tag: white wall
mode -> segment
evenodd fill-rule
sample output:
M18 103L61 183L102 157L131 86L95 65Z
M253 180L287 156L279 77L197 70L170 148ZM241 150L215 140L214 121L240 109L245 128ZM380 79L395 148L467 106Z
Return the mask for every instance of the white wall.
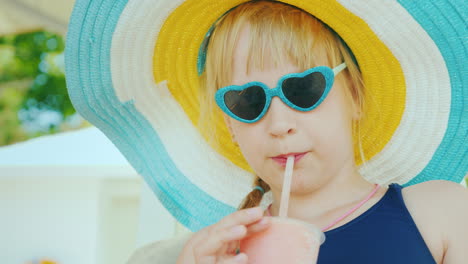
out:
M178 230L177 225L172 217L143 182L141 178L104 134L96 128L91 127L86 129L42 137L0 148L0 264L22 264L48 257L62 264L115 264L124 263L137 247L154 241L171 237Z
M0 264L23 264L45 258L54 260L61 264L113 264L124 263L133 251L136 243L137 237L139 206L139 195L142 181L138 178L112 178L88 177L84 174L83 177L40 177L34 176L0 177Z
M125 263L128 258L140 244L171 237L178 225L149 189L146 201L140 201L142 187L146 187L141 178L104 134L94 127L80 130L42 137L0 148L0 264L22 264L48 257L62 264L114 264Z
M141 187L141 196L139 216L138 233L136 248L138 248L155 241L169 239L175 235L184 232L188 232L189 230L175 220L175 219L159 201L156 196L145 182Z
M130 171L126 174L119 168L120 175L109 169L93 170L80 170L76 168L48 169L38 167L32 170L24 169L0 169L0 264L22 264L43 258L49 258L61 264L115 264L124 263L136 248L155 241L169 238L178 233L187 231L184 227L177 223L162 205L144 182ZM13 175L16 170L15 176L5 176L5 171ZM57 176L59 169L65 176Z
M0 235L0 262L6 264L20 264L47 257L62 263L72 264L93 263L97 246L96 241L97 198L98 180L90 178L79 179L51 178L23 177L8 178L2 177L0 184Z
M133 252L137 239L138 221L138 217L140 201L140 195L141 183L140 179L106 179L101 182L100 186L99 209L97 222L98 226L97 239L98 243L97 258L96 263L103 264L112 264L125 263Z

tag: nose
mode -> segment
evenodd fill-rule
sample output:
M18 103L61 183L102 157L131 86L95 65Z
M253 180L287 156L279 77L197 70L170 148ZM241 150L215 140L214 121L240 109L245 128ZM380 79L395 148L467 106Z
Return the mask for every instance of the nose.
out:
M268 111L264 117L267 125L268 133L275 138L282 137L296 133L297 129L296 124L296 116L295 110L292 109L283 102L281 100L279 97L273 97Z

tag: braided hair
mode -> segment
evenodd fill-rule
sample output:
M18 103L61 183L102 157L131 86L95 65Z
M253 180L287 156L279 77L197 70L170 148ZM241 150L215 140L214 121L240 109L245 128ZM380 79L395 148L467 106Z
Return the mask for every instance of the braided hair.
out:
M263 192L257 188L254 188L244 199L241 203L238 209L240 210L254 207L259 206L264 194L264 192ZM258 186L262 188L265 192L265 193L269 191L270 190L270 186L259 177L257 175L255 181L255 186Z

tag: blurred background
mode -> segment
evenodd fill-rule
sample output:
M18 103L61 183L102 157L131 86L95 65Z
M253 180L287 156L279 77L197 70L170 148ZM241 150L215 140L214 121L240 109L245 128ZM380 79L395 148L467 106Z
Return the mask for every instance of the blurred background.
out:
M110 141L100 132L77 114L67 95L64 71L64 50L68 21L74 4L73 0L0 0L0 264L111 264L124 263L135 249L153 241L169 238L186 230L174 220Z
M64 51L68 20L74 4L74 0L0 0L0 264L113 264L124 263L136 248L151 242L168 238L186 230L174 220L110 141L98 130L81 118L75 111L67 95L64 71Z

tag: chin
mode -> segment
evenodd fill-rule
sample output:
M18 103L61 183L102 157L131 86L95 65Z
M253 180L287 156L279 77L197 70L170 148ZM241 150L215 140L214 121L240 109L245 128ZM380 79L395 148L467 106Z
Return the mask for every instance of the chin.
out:
M300 194L301 193L305 193L310 192L311 189L313 189L312 183L305 183L303 182L299 184L295 184L294 181L291 186L291 193L296 193Z
M321 186L321 182L325 181L324 180L323 178L319 177L319 175L310 173L297 173L292 176L293 177L291 185L291 191L302 192L310 192L315 190Z

